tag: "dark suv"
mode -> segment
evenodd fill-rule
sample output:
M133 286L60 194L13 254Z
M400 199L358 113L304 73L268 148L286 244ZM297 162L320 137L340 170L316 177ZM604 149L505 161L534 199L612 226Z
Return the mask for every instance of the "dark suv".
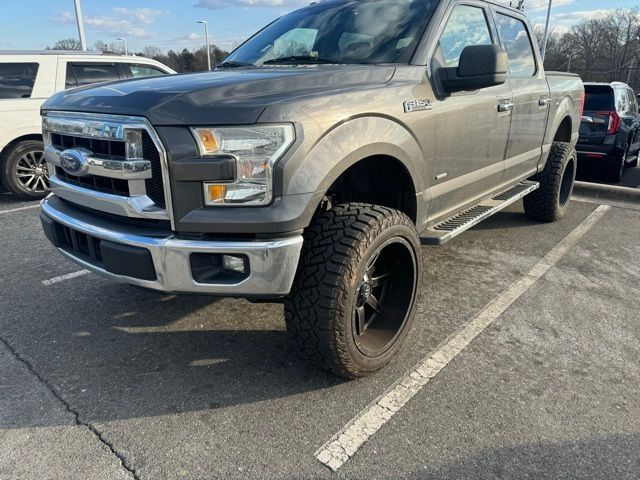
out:
M633 167L638 165L638 152L640 148L640 118L636 96L632 89L626 84L615 82L610 84L598 83L585 83L586 101L580 129L580 136L577 148L580 167L595 166L609 181L620 182L625 166Z

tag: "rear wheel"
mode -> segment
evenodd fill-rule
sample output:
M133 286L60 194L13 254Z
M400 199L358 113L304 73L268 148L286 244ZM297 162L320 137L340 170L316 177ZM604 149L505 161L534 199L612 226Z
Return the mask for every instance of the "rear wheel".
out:
M411 220L399 211L374 205L350 203L338 206L324 213L307 229L299 267L292 291L285 301L285 315L288 331L304 356L313 363L346 378L357 378L376 371L388 363L399 350L411 326L415 311L416 295L421 273L419 237Z
M622 180L627 162L627 158L629 153L628 147L626 147L617 157L610 167L608 169L606 173L607 175L607 180L614 183L618 183Z
M544 170L536 175L532 180L540 182L540 188L524 197L524 206L525 212L529 217L539 221L550 222L557 221L565 215L568 207L575 183L577 162L575 149L568 143L555 142L552 145L548 160Z
M2 169L2 180L6 188L22 198L35 199L43 198L49 194L49 180L47 166L45 160L43 142L35 140L20 141L14 146L12 150L6 153L0 162Z

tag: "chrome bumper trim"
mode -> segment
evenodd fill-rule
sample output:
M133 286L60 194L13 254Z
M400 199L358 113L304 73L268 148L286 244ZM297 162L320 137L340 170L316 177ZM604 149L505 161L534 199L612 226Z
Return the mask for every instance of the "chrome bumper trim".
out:
M94 175L103 177L127 180L143 180L152 178L151 162L146 160L116 160L102 159L94 157L88 157L87 171L82 175ZM62 152L50 144L45 147L45 157L48 162L58 167L63 168L60 159Z
M68 206L53 197L49 197L42 202L43 213L60 224L100 239L136 247L146 248L152 257L157 277L155 281L142 280L113 274L81 259L64 250L59 250L67 257L89 270L107 277L128 283L164 292L177 293L203 293L242 297L283 296L289 293L294 279L303 241L302 235L270 240L250 241L198 241L177 239L173 235L161 236L144 236L136 228L91 215ZM242 254L249 259L250 276L236 284L202 284L195 281L191 273L190 258L191 253Z

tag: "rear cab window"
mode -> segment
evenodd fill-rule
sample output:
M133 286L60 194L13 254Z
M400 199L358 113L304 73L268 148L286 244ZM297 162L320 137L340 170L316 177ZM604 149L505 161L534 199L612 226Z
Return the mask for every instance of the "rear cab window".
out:
M31 96L39 67L39 63L0 63L0 99L16 99L31 98Z

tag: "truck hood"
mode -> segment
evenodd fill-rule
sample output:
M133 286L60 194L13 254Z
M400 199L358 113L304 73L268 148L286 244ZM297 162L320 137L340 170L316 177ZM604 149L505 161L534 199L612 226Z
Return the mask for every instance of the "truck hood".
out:
M154 125L250 124L256 122L267 106L303 96L352 88L358 86L387 83L394 75L395 66L368 66L322 65L318 66L265 67L220 70L205 73L176 75L112 82L69 90L54 95L43 106L43 110L84 112L121 115L144 116Z

